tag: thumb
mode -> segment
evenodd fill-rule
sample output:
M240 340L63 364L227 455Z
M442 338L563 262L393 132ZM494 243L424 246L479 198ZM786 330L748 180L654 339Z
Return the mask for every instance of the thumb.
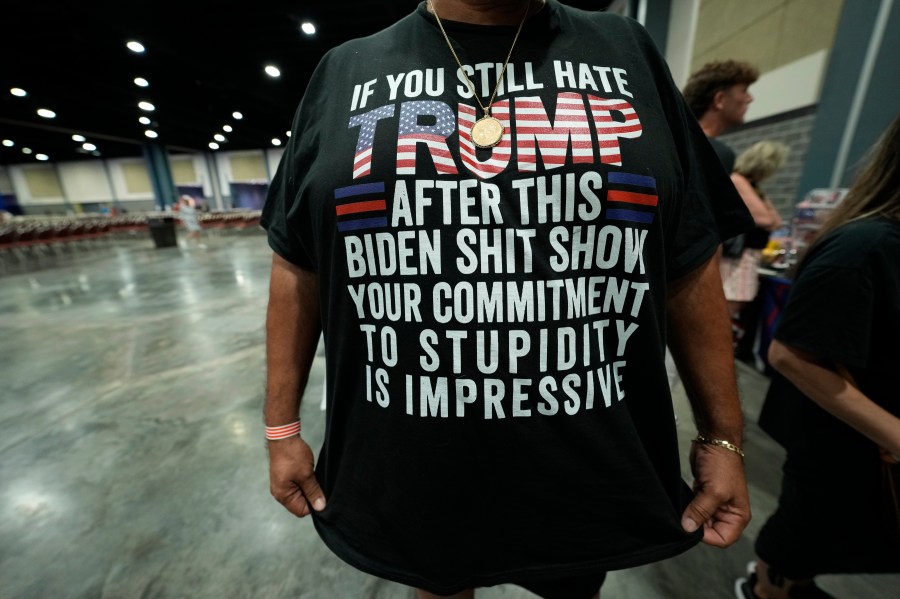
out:
M324 494L314 474L312 474L309 478L302 482L300 486L305 497L315 511L322 511L326 506L326 502Z
M686 532L693 533L704 525L712 516L719 507L719 501L712 494L701 491L696 494L692 502L688 505L683 514L682 519L682 527Z

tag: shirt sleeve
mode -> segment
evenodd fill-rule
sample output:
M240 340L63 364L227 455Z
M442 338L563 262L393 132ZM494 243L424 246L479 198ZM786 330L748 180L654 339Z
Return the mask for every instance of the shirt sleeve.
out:
M822 244L811 252L792 286L788 301L775 334L777 340L818 357L851 367L864 368L868 366L875 299L873 280L870 270L863 265L851 265L842 260L841 254L859 249L850 246L839 231L830 239L823 240Z
M664 234L666 239L667 279L673 280L681 277L705 263L715 252L720 242L753 228L753 220L716 153L673 81L667 65L645 30L638 24L632 21L643 47L645 56L654 74L657 91L676 147L682 180L680 191L669 213L665 215Z
M294 118L290 137L269 188L260 221L261 226L267 231L269 246L282 258L306 270L317 272L318 236L316 215L312 210L309 180L321 135L320 120L315 117L323 98L317 93L330 52L323 58L312 77Z

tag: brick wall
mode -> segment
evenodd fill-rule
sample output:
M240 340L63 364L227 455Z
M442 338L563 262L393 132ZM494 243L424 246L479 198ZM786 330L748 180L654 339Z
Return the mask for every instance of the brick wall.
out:
M748 123L739 129L719 137L719 139L730 146L737 155L758 141L767 140L785 143L790 149L785 166L772 177L762 183L761 187L779 211L783 218L789 218L793 214L794 206L808 190L798 190L799 183L804 166L811 133L816 115L815 107L809 107Z

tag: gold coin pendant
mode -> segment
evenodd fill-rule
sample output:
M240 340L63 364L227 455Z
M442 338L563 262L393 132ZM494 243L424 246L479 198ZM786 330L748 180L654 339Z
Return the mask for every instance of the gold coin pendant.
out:
M493 147L500 143L504 132L504 126L497 118L490 116L485 116L475 122L471 130L471 137L475 145L479 148L485 149Z

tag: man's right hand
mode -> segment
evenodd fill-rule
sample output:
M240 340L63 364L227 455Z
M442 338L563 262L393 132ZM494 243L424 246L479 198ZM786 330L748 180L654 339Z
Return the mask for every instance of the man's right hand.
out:
M270 469L270 492L287 510L299 517L306 517L310 512L311 507L316 511L322 511L326 505L326 500L314 474L314 458L311 448L301 437L297 436L268 442Z

